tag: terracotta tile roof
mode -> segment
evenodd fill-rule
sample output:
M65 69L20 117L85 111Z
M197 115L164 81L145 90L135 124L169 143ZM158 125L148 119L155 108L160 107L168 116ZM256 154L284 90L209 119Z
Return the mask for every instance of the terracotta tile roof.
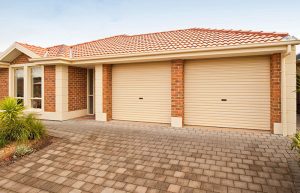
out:
M71 46L61 45L47 48L43 48L26 44L20 44L43 57L50 57L59 56L70 57L70 52L72 58L95 56L104 56L109 55L139 53L153 52L177 50L200 48L206 48L226 46L231 46L247 44L266 43L278 42L288 35L287 33L261 32L234 30L222 30L197 28L154 33L135 35L120 35L75 45Z
M44 56L44 55L46 51L46 49L41 47L27 44L23 43L17 42L19 44L33 52L38 55L43 56Z

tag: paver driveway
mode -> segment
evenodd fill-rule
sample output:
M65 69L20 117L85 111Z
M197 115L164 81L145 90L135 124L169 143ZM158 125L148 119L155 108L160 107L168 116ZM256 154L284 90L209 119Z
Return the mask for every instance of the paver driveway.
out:
M295 156L289 149L289 140L281 136L271 135L266 133L199 129L175 129L163 125L120 122L113 121L108 123L101 123L93 121L72 120L63 122L46 122L51 134L62 138L55 143L9 166L0 169L0 192L91 192L136 192L140 193L149 192L268 192L281 192L286 193L293 192L292 178L289 172L287 161Z

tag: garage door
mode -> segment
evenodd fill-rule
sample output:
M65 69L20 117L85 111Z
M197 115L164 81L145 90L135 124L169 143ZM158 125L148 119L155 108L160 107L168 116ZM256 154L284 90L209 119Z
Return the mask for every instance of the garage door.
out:
M220 59L208 60L188 61L185 65L185 124L190 125L198 125L236 128L259 129L270 130L270 68L269 57L248 57L246 58L240 58Z
M170 102L171 94L171 70L170 63L164 62L158 62L156 63L126 64L114 65L112 69L112 113L113 119L118 120L142 121L149 122L170 123L171 100Z

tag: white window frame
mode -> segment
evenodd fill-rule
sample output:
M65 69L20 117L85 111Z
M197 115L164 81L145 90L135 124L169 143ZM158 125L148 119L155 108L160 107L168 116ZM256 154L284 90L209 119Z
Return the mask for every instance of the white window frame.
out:
M23 64L16 64L10 65L9 70L9 96L14 98L18 98L16 97L15 96L15 69L22 68L23 68L24 72L24 92L23 103L26 108L30 111L39 112L44 112L44 91L45 93L44 86L44 67L43 65L39 65L27 63ZM36 67L34 66L38 66L42 68L42 107L41 109L33 108L31 106L31 81L30 67Z
M30 108L31 109L43 109L43 94L44 90L43 86L44 84L44 80L43 76L44 78L43 72L44 74L44 70L43 66L32 66L28 68L28 85L29 85L28 89L29 93L28 92L28 97ZM37 97L33 97L33 87L32 72L32 68L36 68L35 67L41 68L41 98ZM33 108L32 105L32 100L41 100L41 108Z

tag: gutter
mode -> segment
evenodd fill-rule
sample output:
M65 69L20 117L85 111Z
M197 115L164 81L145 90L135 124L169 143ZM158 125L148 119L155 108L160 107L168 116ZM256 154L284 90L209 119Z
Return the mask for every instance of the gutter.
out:
M76 65L76 64L99 63L105 63L116 62L125 63L125 61L134 61L140 59L138 58L163 60L166 59L179 59L177 58L186 59L182 57L196 57L197 54L202 56L209 55L209 53L225 51L232 52L241 52L245 50L261 48L266 51L274 52L286 52L291 49L291 45L296 45L300 44L300 40L294 40L292 41L285 41L273 43L253 44L234 46L214 47L210 48L206 48L188 49L167 51L153 52L142 53L126 54L116 54L103 56L75 58L59 57L34 58L30 59L31 62L42 64L55 64L59 63L64 64L72 64Z

